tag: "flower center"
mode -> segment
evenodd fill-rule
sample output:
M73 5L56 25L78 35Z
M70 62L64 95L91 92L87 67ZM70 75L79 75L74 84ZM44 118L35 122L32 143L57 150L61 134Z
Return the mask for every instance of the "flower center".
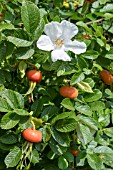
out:
M57 39L55 42L55 43L57 47L61 47L63 45L64 41L61 39Z

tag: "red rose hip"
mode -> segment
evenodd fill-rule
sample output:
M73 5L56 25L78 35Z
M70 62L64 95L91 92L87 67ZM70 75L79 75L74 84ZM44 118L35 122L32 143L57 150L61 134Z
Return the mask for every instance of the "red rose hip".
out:
M73 98L77 98L78 94L78 90L76 88L69 86L63 86L61 87L59 92L61 96L68 98L75 99Z
M33 143L37 143L41 141L42 139L42 133L38 130L33 130L32 128L28 128L26 129L22 132L22 136L28 141Z
M111 85L113 82L113 78L112 74L108 71L103 69L100 73L100 76L104 83L108 85Z
M35 82L40 82L42 79L42 73L36 70L29 70L26 74L28 80Z

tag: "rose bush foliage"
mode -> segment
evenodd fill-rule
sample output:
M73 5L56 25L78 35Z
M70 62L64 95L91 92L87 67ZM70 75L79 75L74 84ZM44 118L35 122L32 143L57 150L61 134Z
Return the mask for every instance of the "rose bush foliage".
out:
M69 0L65 1L61 0L44 0L40 1L36 0L1 0L0 9L0 154L0 169L7 169L11 170L16 169L24 169L57 170L61 169L66 170L91 170L113 170L113 92L113 87L112 83L107 85L101 78L100 73L103 69L113 74L113 23L113 0L97 0L93 1L77 0ZM78 29L78 34L71 37L73 42L77 41L82 43L87 46L83 53L76 53L71 50L64 50L66 56L70 57L68 61L56 59L52 60L51 55L52 51L38 48L37 44L44 33L45 25L54 22L63 23L64 20L74 24ZM22 131L28 128L32 128L32 125L42 133L42 141L38 143L30 143L25 140L22 135ZM78 91L78 97L74 99L66 98L60 95L59 91L62 86L74 86ZM35 83L29 81L26 77L26 72L35 69L42 73L42 81ZM79 150L77 156L73 156L71 150ZM59 40L56 44L59 45Z

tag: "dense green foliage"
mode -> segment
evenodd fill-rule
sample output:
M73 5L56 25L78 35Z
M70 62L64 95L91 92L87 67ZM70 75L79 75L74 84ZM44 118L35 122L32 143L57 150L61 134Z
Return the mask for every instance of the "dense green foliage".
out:
M93 2L88 2L84 0L67 0L67 2L62 0L0 0L0 121L0 170L12 170L18 169L59 170L113 170L113 85L108 85L103 82L100 76L100 70L105 69L113 74L113 14L113 0L97 0ZM63 20L67 20L77 25L79 32L73 39L80 41L85 42L87 46L86 52L79 55L76 55L69 51L68 54L72 57L71 61L63 61L59 60L55 62L51 62L51 52L39 50L36 45L36 42L43 33L45 24L54 21L60 22ZM36 129L41 131L43 135L43 140L38 143L33 143L26 142L22 135L22 131L27 128L32 126L34 124ZM74 99L66 98L62 97L59 93L59 89L65 85L70 85L78 89L78 97ZM36 68L42 73L42 82L35 84L30 82L26 77L26 71ZM72 148L80 152L74 157L71 153Z

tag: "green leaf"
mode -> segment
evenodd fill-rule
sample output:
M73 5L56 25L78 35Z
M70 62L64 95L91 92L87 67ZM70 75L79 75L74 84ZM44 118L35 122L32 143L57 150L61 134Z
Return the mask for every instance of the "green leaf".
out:
M102 4L107 4L105 3L110 1L109 0L99 0L99 3Z
M94 118L82 115L79 114L77 117L78 120L82 123L90 128L95 129L93 130L98 130L98 125L97 127L98 123L98 121L97 123L95 119L94 121Z
M87 24L81 21L80 21L76 23L76 25L82 27L91 34L92 34L92 29L87 26Z
M16 135L11 132L12 133L9 133L5 134L0 137L0 142L4 143L5 144L13 144L17 142L17 135Z
M27 59L33 56L34 52L34 49L29 49L28 51L23 54L24 53L20 53L17 55L15 56L19 59Z
M6 114L2 117L0 125L2 129L10 129L17 125L20 119L20 116L14 113L10 112Z
M7 102L7 101L1 98L0 99L0 111L3 112L7 112L12 110L10 106Z
M63 0L54 0L54 5L60 8L63 2Z
M108 144L109 146L110 141L108 137L105 135L100 134L99 131L98 131L96 135L95 141L99 142L98 143L98 144L107 146Z
M67 161L72 162L74 161L74 157L71 152L65 152L63 155Z
M42 119L35 117L32 116L32 120L36 126L42 126L43 121L42 120Z
M113 60L113 47L111 47L111 48L107 53L105 56L105 58L107 58Z
M69 147L70 145L70 139L68 135L66 134L61 133L57 131L52 127L51 130L52 136L55 140L56 141L62 146L65 147Z
M22 130L23 128L23 130L28 128L31 127L31 121L30 117L26 116L22 116L20 117L19 126Z
M73 105L73 104L69 98L66 98L62 100L61 105L62 105L67 109L74 111L75 109Z
M3 73L1 69L0 72L0 85L1 85L5 82L5 78Z
M14 45L12 43L8 42L7 43L3 45L2 43L0 46L0 62L1 62L5 59L10 56L12 56L13 51L14 49Z
M84 58L80 56L80 57L77 58L78 62L77 60L79 66L81 69L82 71L84 68L88 68L88 64Z
M43 135L43 139L44 143L48 142L50 140L51 136L51 132L50 125L48 123L46 126L45 124L42 130Z
M86 126L80 123L78 123L76 127L77 132L77 136L82 143L86 145L87 144L92 140L93 136L91 133L90 129Z
M15 167L18 163L21 157L22 153L22 151L19 147L15 146L15 148L10 151L8 155L7 155L5 159L5 163L8 169L10 167Z
M3 60L6 56L6 47L1 45L0 46L0 50L1 48L0 55L0 62L3 61Z
M84 151L80 151L77 156L76 158L76 162L77 166L84 166L85 165L86 153Z
M90 59L94 60L94 59L98 58L99 54L97 51L91 50L92 51L88 51L83 54L82 55L83 58Z
M82 81L85 77L83 73L75 73L72 77L70 83L70 85L73 85Z
M37 63L44 63L47 64L47 62L46 62L49 57L50 52L44 51L38 49L35 51L36 52L34 56L36 57L36 61ZM50 70L52 69L49 67ZM46 62L46 63L45 62Z
M109 19L113 18L113 14L109 13L106 13L104 14L105 20L109 20Z
M14 30L15 28L13 27L15 26L10 23L0 23L0 31L7 30Z
M49 119L54 115L59 112L57 111L59 110L58 107L54 106L47 106L47 108L46 106L44 110L43 108L43 111L41 115L42 120L45 116Z
M22 61L21 61L18 66L19 72L20 70L21 78L23 78L25 76L26 72L25 72L27 68L27 66L26 62Z
M6 89L5 90L0 92L0 96L5 100L6 100L6 101L11 108L14 109L18 108L23 109L24 107L24 97L20 94L19 93L12 90Z
M12 78L11 73L9 71L3 70L0 72L3 74L5 81L9 82L7 83L11 82Z
M75 112L71 111L72 112L64 112L58 115L54 118L52 119L52 123L53 125L56 121L67 118L72 118L76 119L76 117Z
M84 99L85 99L86 102L91 102L99 100L102 96L102 92L98 89L94 89L93 91L94 93L89 94L85 95Z
M98 101L94 101L96 102L90 103L90 108L91 106L92 111L96 111L105 109L105 105L104 102Z
M75 105L75 109L79 112L86 115L91 116L92 115L92 111L90 107L91 106L80 104L82 103L76 102Z
M15 45L15 46L20 47L27 47L31 46L33 42L32 42L22 39L11 36L9 36L8 35L7 40Z
M21 10L21 14L22 20L24 24L25 28L26 29L28 33L33 33L35 31L39 24L40 20L40 12L37 6L34 4L28 1L23 1Z
M67 63L64 62L58 67L57 71L57 75L58 77L64 75L69 75L76 72L75 68L74 68Z
M35 149L33 149L31 155L32 153L32 158L31 162L34 164L38 163L39 161L39 154L37 150Z
M62 155L63 153L62 149L58 144L52 137L49 141L49 145L51 149L54 153L58 155Z
M9 151L14 148L15 145L13 144L4 144L0 142L0 149L4 151Z
M34 113L34 114L38 116L41 112L43 107L44 101L44 99L42 98L38 98L40 99L35 100L33 104L31 105L31 109Z
M81 81L82 82L77 83L78 87L83 91L90 93L93 93L93 91L89 84L85 82Z
M108 154L113 155L113 150L107 146L99 146L95 148L94 151L95 153L102 154Z
M97 38L97 42L101 47L105 45L103 41L99 38Z
M51 160L55 159L57 156L52 150L50 150L47 155L47 157Z
M108 136L113 138L113 127L111 127L103 129L104 133Z
M100 12L106 13L107 12L112 12L113 10L113 4L109 3L107 4L101 9L100 8Z
M109 125L110 123L110 116L111 112L110 109L106 108L107 109L98 111L99 118L98 119L99 124L103 127L105 127Z
M105 89L105 93L110 96L106 97L108 98L113 98L113 94L110 89Z
M32 34L32 39L34 40L38 40L38 39L41 35L43 32L45 24L45 22L43 18L42 19L41 17L40 22L38 26L34 32Z
M112 161L113 159L112 158L113 158L113 155L107 154L106 155L102 155L102 160L103 160L103 163L109 166L112 167L112 169L110 169L111 170L113 169L113 164ZM109 169L108 170L109 170Z
M14 111L12 112L16 113L21 116L30 116L29 112L25 111L27 110L18 109L14 109Z
M92 169L96 170L99 169L104 169L103 163L101 158L100 158L95 154L87 154L87 160Z
M71 118L65 118L67 119L60 120L55 124L55 128L60 132L64 132L65 133L70 132L76 129L76 123L75 119Z
M66 159L62 156L60 156L58 160L58 165L59 169L63 169L63 170L67 168L68 167L68 163Z

